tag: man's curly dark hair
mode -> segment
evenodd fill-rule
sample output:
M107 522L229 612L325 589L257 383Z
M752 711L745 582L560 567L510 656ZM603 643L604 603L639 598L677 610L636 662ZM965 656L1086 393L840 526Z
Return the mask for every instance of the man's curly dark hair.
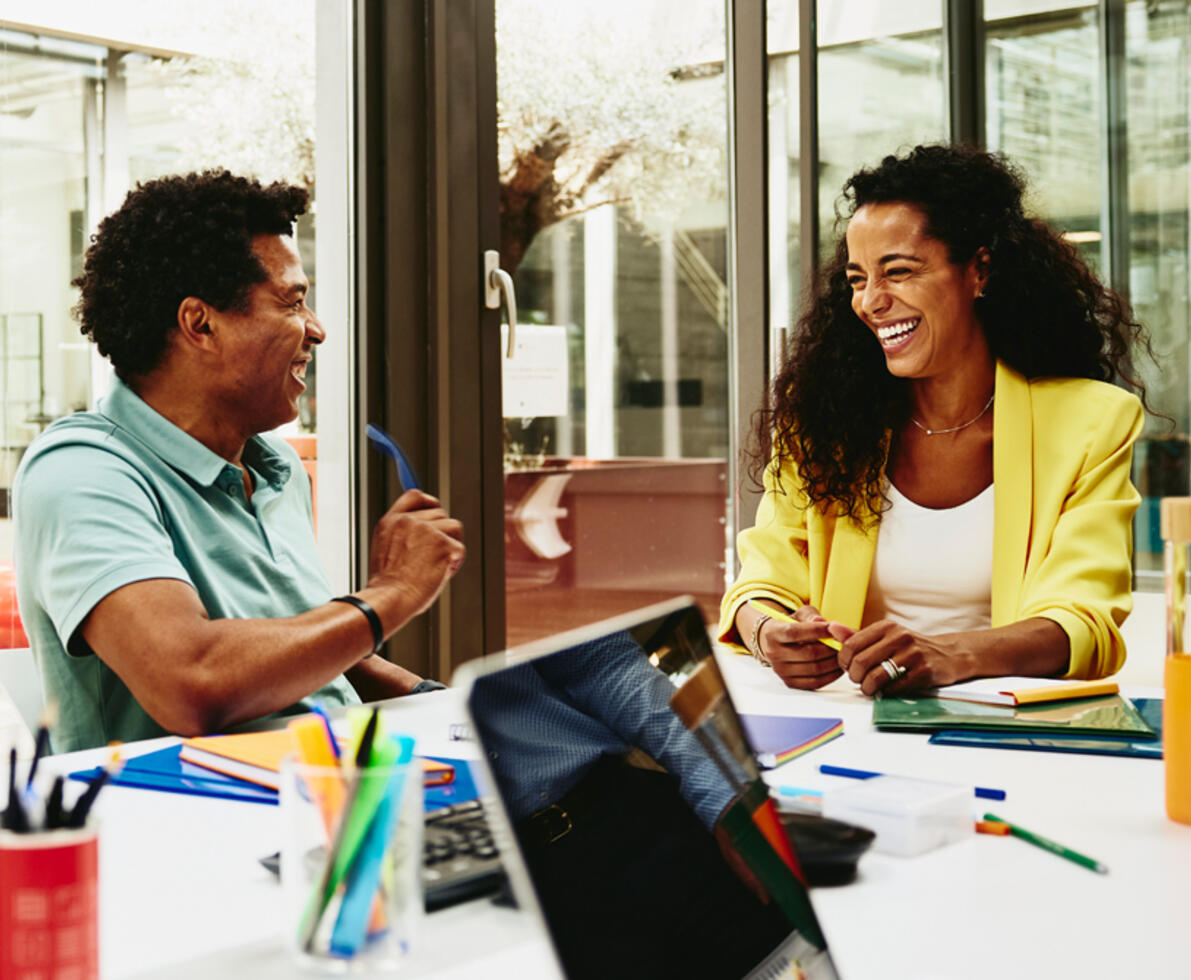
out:
M859 170L845 183L836 218L842 223L867 204L902 202L917 206L926 216L926 232L946 246L952 263L965 264L984 246L990 254L988 280L975 309L993 355L1029 378L1046 376L1087 378L1124 383L1138 391L1145 403L1145 390L1132 369L1132 353L1139 349L1152 356L1148 334L1119 295L1102 285L1072 247L1040 221L1022 213L1024 178L1005 157L967 146L925 145L900 156L887 155L877 167ZM884 508L883 475L890 437L908 423L911 409L909 381L890 374L880 345L852 310L852 289L846 278L847 244L842 234L832 259L818 272L811 301L790 343L785 364L773 382L771 406L757 412L752 476L791 459L798 468L810 504L861 519Z
M193 295L222 311L247 309L250 288L268 277L252 249L252 239L259 235L291 235L294 220L306 210L309 195L303 188L279 182L267 186L221 169L144 181L128 194L121 207L102 221L86 254L83 273L71 283L82 290L75 312L84 334L94 341L124 381L142 377L161 364L182 300Z

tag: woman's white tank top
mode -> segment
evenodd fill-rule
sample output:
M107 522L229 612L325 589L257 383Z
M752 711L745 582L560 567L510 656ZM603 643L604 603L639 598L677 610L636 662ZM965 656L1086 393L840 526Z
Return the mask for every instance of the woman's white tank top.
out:
M891 483L887 485L891 507L882 513L875 556L862 623L866 625L881 618L889 618L919 633L932 634L989 628L991 624L991 594L994 529L994 489L992 485L970 500L953 508L933 509L918 505L901 494Z

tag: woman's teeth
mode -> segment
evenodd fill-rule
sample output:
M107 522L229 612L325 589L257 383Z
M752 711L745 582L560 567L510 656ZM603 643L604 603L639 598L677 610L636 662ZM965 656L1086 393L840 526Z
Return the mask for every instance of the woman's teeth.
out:
M913 319L898 322L877 328L877 335L882 345L888 347L896 344L903 340L916 329L920 321L919 319Z

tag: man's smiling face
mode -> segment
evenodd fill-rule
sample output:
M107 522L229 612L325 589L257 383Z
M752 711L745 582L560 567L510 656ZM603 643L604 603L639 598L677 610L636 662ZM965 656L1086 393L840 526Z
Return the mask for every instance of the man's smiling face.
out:
M267 431L298 417L298 398L307 387L303 380L315 346L326 337L320 322L305 302L309 287L294 241L289 236L263 235L253 238L252 248L268 278L250 288L246 309L216 312L223 334L222 358L226 381L223 397L228 409L236 415L235 422L248 433Z

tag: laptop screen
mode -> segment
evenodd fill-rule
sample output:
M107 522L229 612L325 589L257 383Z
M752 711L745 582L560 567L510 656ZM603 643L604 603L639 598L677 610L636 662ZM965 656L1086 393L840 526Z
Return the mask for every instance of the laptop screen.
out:
M779 822L712 653L702 616L692 604L670 603L570 634L478 673L468 695L469 712L563 966L568 977L832 977L836 976L795 856Z

